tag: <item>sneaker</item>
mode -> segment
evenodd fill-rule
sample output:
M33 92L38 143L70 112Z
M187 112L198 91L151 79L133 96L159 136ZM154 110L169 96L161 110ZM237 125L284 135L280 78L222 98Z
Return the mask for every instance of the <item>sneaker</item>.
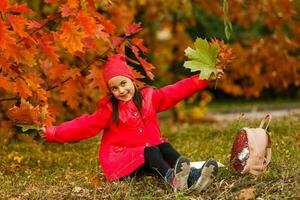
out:
M218 168L217 162L213 159L211 158L205 162L203 166L199 169L192 167L189 174L187 181L188 190L189 189L196 189L201 191L206 189L213 181L213 179L217 176Z
M167 173L166 174L165 179L168 184L171 185L175 192L178 190L182 190L187 188L187 179L189 175L190 169L190 161L186 157L182 156L180 157L179 157L175 164L174 169L169 169Z

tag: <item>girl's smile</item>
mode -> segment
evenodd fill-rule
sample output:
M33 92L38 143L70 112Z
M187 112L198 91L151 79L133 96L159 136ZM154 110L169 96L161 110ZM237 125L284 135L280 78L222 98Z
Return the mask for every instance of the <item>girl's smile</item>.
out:
M118 100L123 101L127 101L131 100L134 95L135 91L135 87L134 84L131 79L128 78L124 76L115 76L108 81L108 86L114 97Z

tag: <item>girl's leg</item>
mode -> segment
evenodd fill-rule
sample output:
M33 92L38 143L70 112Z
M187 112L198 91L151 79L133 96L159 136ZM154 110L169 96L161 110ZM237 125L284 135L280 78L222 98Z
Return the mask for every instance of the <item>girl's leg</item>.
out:
M165 162L163 157L159 148L155 146L151 146L153 147L146 147L144 151L145 159L146 164L151 168L151 170L158 174L162 177L166 177L165 176L167 172L170 168Z
M159 149L165 161L166 161L172 166L170 167L174 167L176 163L176 162L181 155L176 151L170 143L162 143L156 146L159 148Z
M152 170L153 171L161 176L166 182L172 186L175 191L178 189L182 190L186 188L187 186L187 180L189 173L189 161L187 158L180 156L175 162L175 163L174 167L170 168L170 166L166 163L160 150L157 146L153 146L151 147L146 147L144 151L145 159L146 164L149 165Z

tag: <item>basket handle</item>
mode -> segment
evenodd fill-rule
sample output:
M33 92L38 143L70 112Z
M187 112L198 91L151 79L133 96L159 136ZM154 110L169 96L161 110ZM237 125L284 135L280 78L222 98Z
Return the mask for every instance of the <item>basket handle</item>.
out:
M263 128L264 125L267 121L267 123L264 129L267 130L268 127L270 123L271 119L271 115L270 114L266 114L264 118L262 120L260 124L259 128Z

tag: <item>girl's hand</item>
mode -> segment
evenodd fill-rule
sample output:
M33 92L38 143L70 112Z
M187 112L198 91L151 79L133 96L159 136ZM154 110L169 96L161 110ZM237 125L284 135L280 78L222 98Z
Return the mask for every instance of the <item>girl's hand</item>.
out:
M46 140L45 129L45 127L43 127L39 130L37 131L39 132L37 132L40 137L44 140Z
M46 131L45 127L40 127L36 125L20 124L15 124L11 126L15 134L26 134L30 135L34 137L38 136L42 138L44 140L46 140L45 129Z
M224 73L223 69L217 69L217 74L211 77L210 80L216 80L221 79L224 74Z
M217 72L216 79L221 79L224 74L224 73L223 69L217 69Z

